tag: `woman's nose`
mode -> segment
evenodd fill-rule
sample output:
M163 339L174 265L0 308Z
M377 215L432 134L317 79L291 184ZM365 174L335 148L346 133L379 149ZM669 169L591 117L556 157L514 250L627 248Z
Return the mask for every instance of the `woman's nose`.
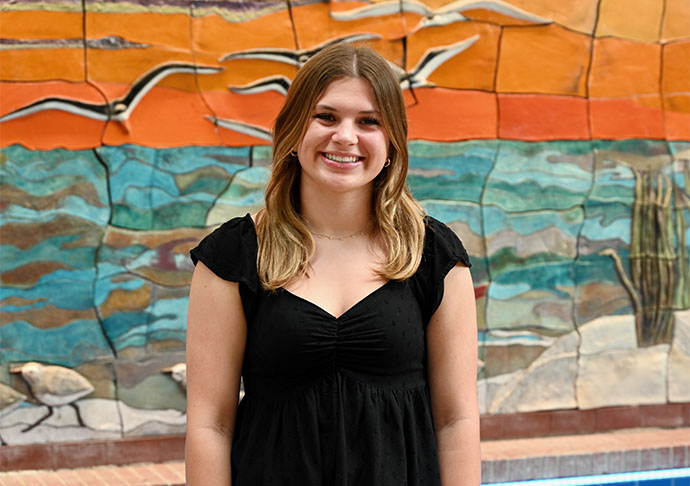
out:
M335 127L335 132L333 135L333 140L337 143L348 145L356 143L357 139L356 128L352 122L348 121L343 121Z

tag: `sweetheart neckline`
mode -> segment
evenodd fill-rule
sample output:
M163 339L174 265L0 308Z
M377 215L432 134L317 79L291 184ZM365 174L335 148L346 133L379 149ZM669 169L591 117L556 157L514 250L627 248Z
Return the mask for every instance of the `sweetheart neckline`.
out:
M364 296L349 307L342 313L338 316L336 316L320 305L288 290L283 288L282 291L295 298L306 303L319 310L333 320L342 320L344 317L377 293L389 285L394 280L389 280L384 283Z

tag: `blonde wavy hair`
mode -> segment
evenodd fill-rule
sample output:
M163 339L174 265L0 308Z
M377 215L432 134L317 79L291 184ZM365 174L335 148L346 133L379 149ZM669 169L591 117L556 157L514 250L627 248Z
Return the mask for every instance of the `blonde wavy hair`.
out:
M408 169L407 122L403 97L397 78L383 57L370 48L345 44L336 44L323 50L311 58L298 72L289 89L284 105L276 118L273 134L273 165L265 196L265 208L261 213L256 224L258 243L257 269L263 288L275 290L285 286L295 278L307 274L310 261L315 251L314 241L300 214L300 179L301 169L298 159L291 152L301 142L316 101L330 83L336 79L347 77L364 78L372 86L390 142L389 153L390 165L382 170L374 180L372 211L374 215L374 234L378 235L385 248L387 260L378 273L387 280L405 280L415 273L421 261L425 231L423 209L410 193L406 183Z

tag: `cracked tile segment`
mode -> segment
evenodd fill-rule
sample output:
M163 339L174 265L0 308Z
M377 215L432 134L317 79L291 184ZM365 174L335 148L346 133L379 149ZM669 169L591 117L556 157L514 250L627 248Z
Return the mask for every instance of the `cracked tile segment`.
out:
M103 336L109 347L112 354L112 359L110 362L113 380L114 398L118 415L118 422L120 426L120 436L124 438L124 422L120 398L118 376L115 368L115 364L118 358L117 350L114 343L108 334L106 329L96 299L96 287L99 280L99 263L100 257L108 231L111 226L113 215L113 210L110 171L108 164L99 153L96 147L92 151L96 160L100 164L104 171L109 210L108 219L106 226L103 230L99 244L94 254L94 280L92 289L94 314L95 314Z
M211 114L214 120L213 125L214 134L217 140L217 145L223 145L221 136L219 132L219 128L218 124L215 120L218 118L218 114L206 97L200 86L198 76L198 72L194 72L194 82L197 93L205 106ZM189 34L190 44L189 48L195 65L197 60L197 53L195 37L195 0L188 0L188 7Z

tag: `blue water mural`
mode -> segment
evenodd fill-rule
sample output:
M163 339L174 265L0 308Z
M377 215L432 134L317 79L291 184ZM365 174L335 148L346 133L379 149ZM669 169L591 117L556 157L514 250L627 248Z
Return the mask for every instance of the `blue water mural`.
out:
M15 145L0 151L1 316L0 323L0 372L4 377L10 364L34 360L84 370L94 382L103 383L93 392L92 399L117 397L124 405L146 409L170 403L172 408L184 410L184 392L163 373L165 368L184 359L185 324L188 288L193 268L187 253L203 236L226 219L259 209L268 173L269 148L204 146L162 149L128 145L81 151L31 151ZM656 165L683 191L687 191L688 144L648 142L520 142L491 140L446 143L411 141L409 185L427 213L447 223L462 239L472 258L480 333L480 354L485 378L527 367L555 339L600 316L633 314L632 304L610 257L601 252L612 249L627 263L631 241L632 210L635 199L635 170ZM674 212L685 226L685 236L677 235L675 243L678 254L690 244L690 210L679 202ZM688 308L683 299L677 298L677 309ZM23 408L37 407L27 401Z

